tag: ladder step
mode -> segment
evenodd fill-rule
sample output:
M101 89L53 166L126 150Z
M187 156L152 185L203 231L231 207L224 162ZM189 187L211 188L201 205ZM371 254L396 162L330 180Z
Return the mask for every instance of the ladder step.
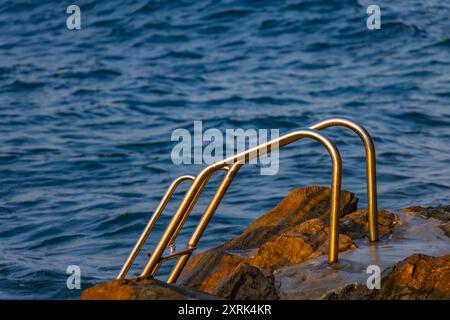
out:
M174 253L164 257L161 257L160 261L159 262L167 261L190 253L194 251L197 248L195 247L178 252Z

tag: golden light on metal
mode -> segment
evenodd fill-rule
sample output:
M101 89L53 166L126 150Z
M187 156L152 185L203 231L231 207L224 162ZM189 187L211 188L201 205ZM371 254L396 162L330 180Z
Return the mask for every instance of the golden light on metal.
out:
M165 261L179 258L168 279L169 284L176 281L192 253L197 247L199 241L232 181L241 167L251 159L269 153L275 148L280 148L302 138L311 138L321 143L327 150L332 160L332 169L329 246L328 259L329 263L334 263L338 261L338 244L342 166L340 154L333 142L316 131L334 126L341 126L346 127L356 132L364 143L366 154L368 204L369 214L369 236L371 241L378 241L378 230L375 151L373 142L367 131L362 126L350 120L337 118L318 123L305 130L300 130L273 140L211 165L201 171L197 177L185 176L176 179L169 188L121 270L117 279L124 279L127 273L165 207L175 190L182 181L193 180L191 187L186 193L181 203L140 275L142 277L155 276L161 263ZM224 169L227 173L210 202L190 239L186 249L163 257L164 252L167 247L173 248L174 243L184 224L213 173Z
M364 144L366 157L366 173L367 187L368 209L369 235L369 240L373 242L378 241L379 237L378 232L378 220L377 197L376 165L376 157L374 144L370 135L367 130L357 123L351 120L342 118L333 118L315 124L310 127L311 129L320 130L335 126L341 126L352 130L358 135Z

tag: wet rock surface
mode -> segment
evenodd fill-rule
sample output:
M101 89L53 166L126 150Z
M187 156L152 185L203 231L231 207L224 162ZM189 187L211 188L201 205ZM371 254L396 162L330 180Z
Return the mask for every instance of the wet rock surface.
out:
M326 256L320 256L306 261L301 264L281 268L274 273L275 281L280 299L325 299L328 294L348 290L349 285L358 284L365 286L368 278L367 268L374 265L379 267L381 271L391 268L398 262L414 254L423 253L432 256L441 256L450 253L450 241L444 234L440 227L440 221L433 219L428 220L406 213L398 213L399 220L391 234L385 236L379 242L371 243L366 239L354 240L358 247L341 253L339 257L339 263L330 266L326 260ZM346 298L342 294L341 298Z
M80 298L83 300L188 300L197 299L206 300L217 299L217 298L195 290L176 285L169 284L155 279L149 279L135 278L137 279L121 280L114 280L106 283L100 284L84 290Z
M438 257L433 257L421 254L414 254L385 271L381 280L381 285L380 289L369 290L365 284L352 284L345 287L336 292L330 294L325 298L330 299L395 299L422 300L429 299L436 300L441 299L450 300L450 254Z
M440 226L446 235L446 236L450 237L450 205L443 205L441 206L428 206L430 207L413 206L402 209L401 212L409 213L427 219L433 218L438 220L442 222L441 226Z
M406 212L419 216L423 217L427 219L432 218L437 219L445 223L448 223L450 218L450 205L445 205L441 206L431 206L427 207L415 206L408 207L404 209L401 210L401 212Z

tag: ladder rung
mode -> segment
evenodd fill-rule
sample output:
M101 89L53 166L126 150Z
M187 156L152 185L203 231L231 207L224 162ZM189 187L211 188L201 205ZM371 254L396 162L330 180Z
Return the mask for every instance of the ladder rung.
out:
M177 258L177 257L185 255L192 252L197 248L195 247L171 254L165 257L161 257L160 262L166 261Z

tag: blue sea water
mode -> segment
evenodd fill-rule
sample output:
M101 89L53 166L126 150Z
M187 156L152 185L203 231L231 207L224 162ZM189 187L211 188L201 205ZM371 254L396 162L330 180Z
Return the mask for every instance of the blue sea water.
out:
M179 175L199 173L203 165L174 165L171 161L171 134L175 128L193 129L193 121L202 119L204 128L277 128L283 134L331 117L348 117L362 123L374 136L378 155L379 207L394 210L410 205L448 203L450 190L450 2L433 0L363 1L348 0L226 1L203 0L191 1L168 0L102 1L76 0L81 9L81 31L69 31L66 27L66 4L56 1L2 1L0 8L0 298L51 299L77 298L81 291L66 289L66 266L79 265L82 273L82 288L114 278L170 182ZM300 141L280 151L280 172L273 176L261 176L257 167L244 167L224 199L200 244L201 249L214 246L237 235L254 219L272 207L292 188L311 184L330 185L330 161L325 151L314 142ZM344 170L343 187L356 193L360 199L360 207L366 207L363 146L354 135L344 129L332 128L325 131L337 144L343 156ZM218 181L217 176L211 182L179 238L179 249L192 231ZM382 29L373 31L366 29L366 7L371 4L380 5L382 15ZM155 231L155 236L160 234L182 197L178 192ZM146 260L143 254L130 274L137 275ZM145 251L150 250L158 238L153 237Z

